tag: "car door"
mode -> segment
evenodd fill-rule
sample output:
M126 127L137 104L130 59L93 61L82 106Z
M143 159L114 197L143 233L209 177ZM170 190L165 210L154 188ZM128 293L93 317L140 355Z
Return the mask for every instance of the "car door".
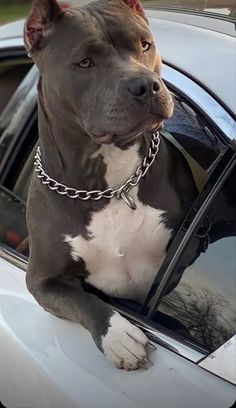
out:
M163 297L163 293L168 287L168 280L179 274L172 266L171 259L182 264L185 253L183 249L192 247L192 241L199 232L201 221L208 213L210 205L203 212L202 207L205 202L213 202L213 194L221 174L226 176L217 187L221 191L233 171L234 151L223 131L211 125L207 115L203 115L189 98L183 98L183 94L177 86L173 89L180 101L179 113L165 126L175 137L184 154L189 153L192 161L197 162L207 175L199 189L198 206L195 202L187 218L172 244L163 265L158 285L154 284L144 305L138 305L131 302L124 303L116 299L112 300L114 306L145 331L158 348L150 355L154 365L147 371L123 372L111 366L97 349L88 333L78 325L58 319L43 310L28 292L25 283L25 272L27 265L27 256L23 255L19 246L27 236L25 225L25 200L27 196L27 188L32 172L34 147L37 140L37 131L35 125L35 106L30 103L25 108L26 125L22 126L20 117L13 136L14 144L4 151L7 158L1 172L1 193L5 198L5 212L0 211L0 221L2 230L9 232L9 226L5 227L6 220L15 215L10 227L13 233L18 220L23 233L17 243L7 239L6 235L0 246L0 273L1 277L0 292L0 355L1 359L0 382L0 400L5 407L75 407L79 406L90 407L158 407L162 408L187 407L229 408L235 400L235 389L231 375L228 377L210 366L209 361L217 359L217 350L228 342L235 332L234 323L230 321L232 326L226 335L211 347L199 340L199 332L194 337L192 328L186 325L181 308L174 293L174 300L167 297L173 295L173 289ZM198 149L191 149L187 136L192 137L195 128L195 141L213 153L205 155L204 161ZM179 281L175 283L175 289L186 276L185 267ZM185 111L185 131L179 128ZM21 146L17 152L12 148L17 145L21 139ZM31 149L24 149L28 144L31 139ZM192 114L195 119L195 125L190 119ZM199 296L194 291L192 296ZM167 305L162 303L168 299ZM226 221L231 225L231 219Z

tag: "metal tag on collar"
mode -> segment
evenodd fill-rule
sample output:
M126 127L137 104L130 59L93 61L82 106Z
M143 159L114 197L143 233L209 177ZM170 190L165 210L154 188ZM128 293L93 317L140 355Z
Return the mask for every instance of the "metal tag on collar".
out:
M132 197L129 196L127 192L123 191L122 191L120 195L120 199L121 197L129 207L133 210L134 210L138 207L137 206L135 202Z

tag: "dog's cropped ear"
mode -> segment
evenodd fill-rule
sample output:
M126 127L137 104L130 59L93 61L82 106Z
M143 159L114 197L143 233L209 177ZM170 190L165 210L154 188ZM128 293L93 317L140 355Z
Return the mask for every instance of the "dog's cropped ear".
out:
M56 0L34 0L31 11L29 16L25 23L24 30L24 40L26 49L29 54L35 50L40 47L40 43L43 37L45 36L48 26L59 17L62 12L62 10Z
M138 0L122 0L125 4L135 11L139 13L142 17L146 19L144 10L142 5L140 1Z

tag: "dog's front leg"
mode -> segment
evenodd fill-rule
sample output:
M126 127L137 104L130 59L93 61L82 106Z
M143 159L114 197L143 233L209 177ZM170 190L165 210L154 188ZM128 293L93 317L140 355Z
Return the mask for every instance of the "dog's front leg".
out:
M81 324L89 330L97 346L105 355L107 359L113 363L116 367L128 370L136 369L144 366L149 363L147 355L148 347L148 339L142 331L133 325L126 319L108 305L92 294L85 292L82 286L80 279L74 280L61 275L57 277L41 279L35 279L35 274L32 273L31 265L29 265L26 282L29 290L44 309L59 317L68 319Z

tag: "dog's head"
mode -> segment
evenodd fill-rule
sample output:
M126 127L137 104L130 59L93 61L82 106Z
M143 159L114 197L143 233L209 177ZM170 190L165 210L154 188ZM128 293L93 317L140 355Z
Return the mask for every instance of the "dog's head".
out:
M61 113L65 112L72 122L76 123L94 140L99 143L110 143L116 140L124 143L143 131L157 128L163 120L170 117L173 111L173 103L171 95L161 79L161 59L156 47L141 4L138 0L100 0L85 7L68 9L63 11L55 0L36 0L33 4L32 11L25 25L24 39L26 48L38 67L43 79L43 90L50 108L57 106Z

